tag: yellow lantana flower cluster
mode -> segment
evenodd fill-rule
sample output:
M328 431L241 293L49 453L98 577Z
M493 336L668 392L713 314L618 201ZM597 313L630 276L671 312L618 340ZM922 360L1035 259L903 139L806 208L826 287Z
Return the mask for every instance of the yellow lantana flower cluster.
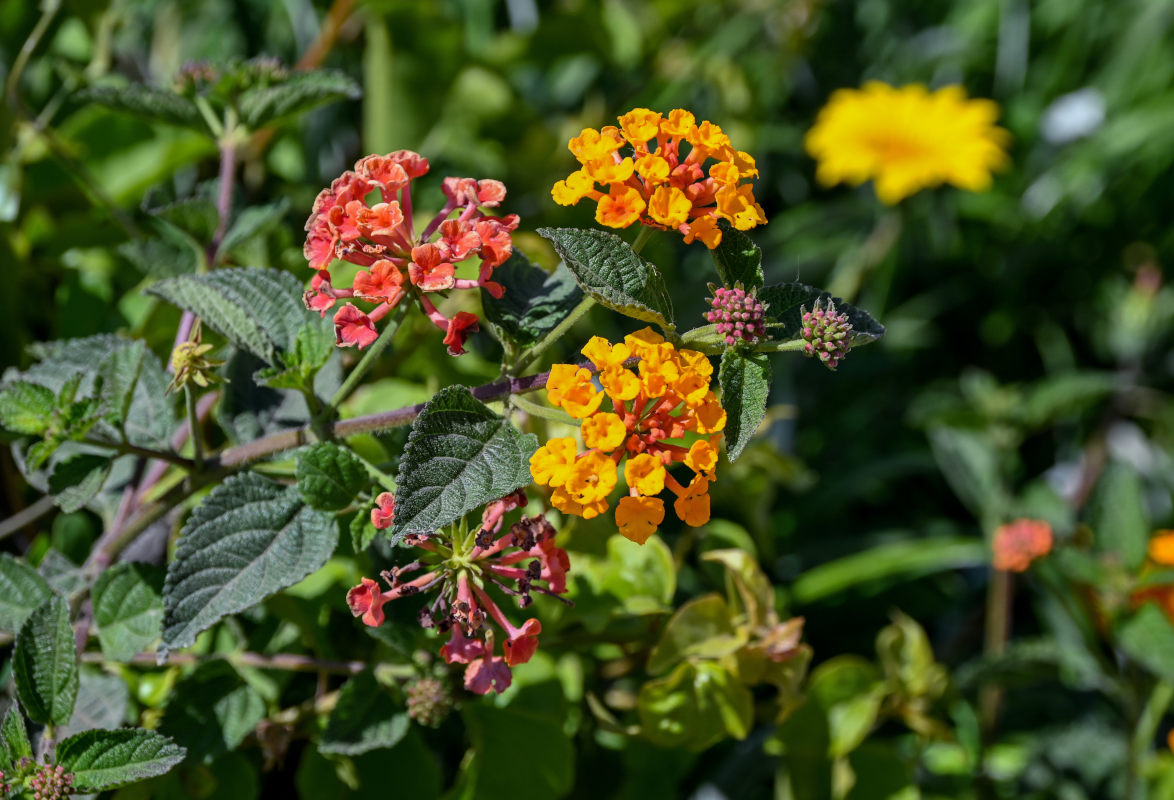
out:
M724 218L738 230L747 230L766 222L763 210L755 199L751 185L742 181L759 175L754 159L746 152L736 150L720 127L708 121L696 124L694 114L679 108L666 115L639 107L619 117L619 127L586 128L568 144L582 167L554 185L551 196L560 205L574 205L587 196L597 202L596 222L607 227L625 228L636 222L656 228L677 230L684 235L686 244L698 239L712 250L720 244L722 234L717 221ZM681 152L684 143L690 146L687 154Z
M591 519L609 510L608 499L618 481L621 465L629 493L617 505L615 519L622 535L642 545L665 519L664 501L657 497L666 487L675 495L674 510L683 521L696 528L710 520L709 483L714 480L718 455L717 436L726 426L726 413L710 386L714 367L703 353L676 348L647 327L614 345L601 337L593 337L582 350L594 367L600 389L591 370L575 364L554 364L546 385L549 402L581 421L580 433L587 451L580 453L573 437L551 439L530 458L531 473L538 484L553 487L552 504L562 512ZM666 468L679 461L695 473L687 486L679 482ZM635 372L627 367L628 360L637 359Z

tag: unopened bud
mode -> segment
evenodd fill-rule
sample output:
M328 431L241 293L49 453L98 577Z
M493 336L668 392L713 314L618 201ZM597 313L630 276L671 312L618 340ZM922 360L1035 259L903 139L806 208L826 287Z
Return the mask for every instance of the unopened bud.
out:
M851 349L851 340L852 326L846 314L837 312L832 301L828 300L824 307L822 299L817 299L810 311L805 308L801 308L801 338L805 341L804 352L808 357L818 357L829 369L834 370Z

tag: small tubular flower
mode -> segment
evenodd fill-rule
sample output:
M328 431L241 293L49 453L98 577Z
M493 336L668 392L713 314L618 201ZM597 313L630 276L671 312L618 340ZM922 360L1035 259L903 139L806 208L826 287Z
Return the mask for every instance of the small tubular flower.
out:
M675 108L666 115L644 108L636 108L619 117L619 127L586 128L567 145L581 167L553 186L552 197L560 205L574 205L587 196L597 202L596 219L600 225L621 229L636 223L682 233L687 244L699 240L712 250L720 244L722 233L716 222L722 218L741 231L766 222L763 210L755 199L750 185L741 182L758 175L751 155L734 149L727 134L708 120L697 125L693 113Z
M708 487L716 472L717 450L713 436L725 427L725 413L710 387L714 367L703 353L677 348L647 327L614 344L595 336L581 350L598 372L603 391L591 397L591 410L581 417L581 436L588 450L576 454L573 438L552 439L531 458L531 472L536 483L553 488L551 503L562 512L590 519L608 510L608 497L616 485L621 464L628 493L616 506L615 519L622 535L642 545L664 519L664 502L657 497L666 487L679 498L673 505L680 517L690 525L704 524L709 518ZM552 367L546 387L550 403L567 408L567 396L588 383L592 373L582 365L557 364ZM693 471L691 482L685 487L667 469L676 463ZM625 364L635 357L635 372Z
M442 184L447 202L418 235L414 229L411 197L412 181L428 173L429 162L417 153L403 150L388 154L365 156L318 195L306 224L305 258L317 273L303 299L308 307L323 314L340 299L354 299L377 304L367 313L349 304L335 313L336 339L340 346L368 347L379 337L375 324L411 292L423 312L443 331L450 354L460 355L467 337L478 329L476 316L462 311L452 318L439 311L428 297L429 293L482 288L499 298L505 287L492 280L493 273L512 253L512 232L518 227L518 216L488 217L481 209L499 206L506 196L505 186L499 181L447 177ZM332 286L329 267L336 258L362 266L350 289ZM457 278L458 264L474 258L480 261L475 279Z
M1051 527L1047 522L1039 520L1020 519L997 528L992 538L993 566L1000 571L1023 572L1027 570L1032 562L1046 555L1051 551L1053 543L1053 535Z
M991 173L1007 164L1008 131L995 125L999 112L998 104L986 99L968 99L964 88L954 85L931 92L923 85L910 85L898 88L879 82L869 82L860 89L836 90L805 137L806 151L818 161L816 177L826 187L841 183L860 185L871 178L880 201L891 205L923 189L947 183L968 191L985 191L992 183Z
M375 499L376 507L371 510L370 519L373 526L377 529L383 530L391 527L394 522L395 514L395 499L394 494L387 492L382 492Z
M376 581L366 577L346 595L353 614L372 627L384 623L383 606L391 600L436 591L435 599L420 607L417 617L422 627L450 635L439 651L447 663L465 664L465 687L479 694L504 691L512 681L511 667L527 663L536 651L543 624L535 617L528 618L520 625L515 625L491 593L498 591L516 600L519 608L529 608L534 592L558 598L566 592L570 562L566 551L554 545L555 530L545 518L524 516L506 529L505 516L526 504L526 496L520 491L487 505L479 527L471 532L458 525L429 535L408 536L403 542L417 550L412 562L380 573L389 588L383 592ZM501 641L503 655L497 655L495 641ZM407 577L419 571L419 577Z

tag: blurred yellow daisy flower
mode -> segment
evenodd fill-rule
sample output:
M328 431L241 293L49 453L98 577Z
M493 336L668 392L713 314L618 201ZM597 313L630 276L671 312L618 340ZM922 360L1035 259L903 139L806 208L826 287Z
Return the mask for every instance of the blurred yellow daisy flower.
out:
M818 161L816 177L825 187L844 182L857 186L872 178L879 200L890 205L923 189L946 183L971 191L984 191L991 185L991 172L1006 165L1008 158L1005 150L1011 135L994 124L1000 111L995 101L968 98L962 86L948 86L933 92L918 84L898 88L879 82L868 82L861 90L845 89L835 92L804 139L807 151Z

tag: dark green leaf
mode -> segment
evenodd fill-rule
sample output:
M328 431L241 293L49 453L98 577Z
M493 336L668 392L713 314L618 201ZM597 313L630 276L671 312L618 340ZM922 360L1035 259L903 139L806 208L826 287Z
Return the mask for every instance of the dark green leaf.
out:
M219 249L220 253L227 253L279 224L289 207L288 198L283 198L273 203L245 208L238 214L222 240Z
M957 496L970 511L988 524L996 521L999 510L1006 506L1006 495L997 450L985 432L961 428L938 426L929 430L929 439L940 470Z
M115 110L126 112L145 119L181 126L206 134L210 132L194 102L170 90L137 84L115 87L89 87L78 93L77 99L83 102L93 102Z
M765 354L744 352L739 349L728 349L723 353L719 371L722 405L728 414L724 433L728 457L731 462L735 462L756 432L764 417L770 389L771 371L769 360Z
M46 601L31 613L18 631L13 658L13 672L16 680L17 696L30 719L41 724L63 725L69 721L78 692L78 669L73 630L70 623L68 604L64 598L54 597Z
M110 473L112 461L108 456L86 453L63 459L57 462L49 479L49 490L53 497L55 504L68 514L84 507L100 492Z
M225 616L249 608L280 589L290 586L325 564L337 542L337 529L331 517L304 505L295 487L282 487L251 472L225 480L193 512L181 532L174 559L168 568L164 591L165 616L163 646L166 651L191 645L197 634Z
M541 228L537 232L549 240L581 287L599 303L622 314L672 330L674 315L670 296L663 277L655 267L639 257L624 240L613 234L602 231L567 228Z
M514 795L523 796L528 800L555 800L569 796L574 786L574 750L571 739L565 734L561 717L552 717L510 707L500 708L482 702L466 704L462 714L472 745L473 766L462 777L467 783L459 797L470 798L500 798ZM525 766L521 778L517 770L518 752L526 753Z
M374 503L368 503L362 507L352 519L349 525L349 530L354 551L359 553L367 549L379 534L379 530L371 523L370 512L374 507Z
M683 662L667 676L650 681L642 686L638 696L637 707L645 735L655 743L668 747L683 747L696 752L704 749L729 736L740 740L748 736L753 720L753 699L748 689L736 680L727 670L712 662Z
M725 220L719 220L718 224L722 231L722 239L718 247L711 251L722 284L730 289L740 282L747 290L763 286L764 280L761 264L761 249L744 233L734 228Z
M1174 681L1174 627L1158 607L1151 603L1146 603L1134 615L1118 626L1116 633L1121 648L1135 661L1166 681Z
M115 661L127 661L157 641L161 635L163 616L162 588L164 575L159 568L139 563L121 562L101 573L93 589L93 613L99 640L104 656Z
M1127 570L1136 570L1145 559L1151 530L1145 507L1141 480L1135 471L1126 465L1114 462L1107 466L1098 481L1090 501L1089 523L1093 530L1099 552L1113 554Z
M162 219L150 219L146 225L149 235L120 244L117 251L148 277L167 278L198 272L205 258L198 243L186 232Z
M98 378L101 383L101 392L100 396L103 412L113 424L120 428L125 422L135 395L135 389L144 365L146 346L143 340L133 340L113 350L98 367Z
M386 688L377 683L369 670L351 678L341 689L337 705L331 714L319 748L325 754L356 755L380 748L390 748L399 742L409 730L409 719L402 705L393 701Z
M319 105L345 99L358 99L361 95L361 90L357 83L345 73L331 70L316 70L308 72L292 74L276 85L251 88L242 93L237 104L244 124L252 129L256 129L288 117L305 112Z
M562 264L552 274L533 265L516 249L506 262L494 270L493 279L506 289L500 300L483 289L481 293L482 305L487 321L501 330L505 337L523 347L532 345L552 330L581 302L583 295L570 272Z
M265 716L266 708L263 698L237 674L231 665L223 661L211 661L203 664L177 684L166 705L160 731L185 747L191 760L207 762L219 754L235 749Z
M95 792L113 788L163 774L184 759L184 749L158 733L136 728L113 730L94 730L81 733L60 742L57 749L57 763L74 774L74 787L81 792Z
M832 296L828 292L797 282L766 286L758 292L758 297L767 307L765 313L769 322L782 323L783 328L767 328L768 333L775 341L788 341L800 337L802 309L812 310L816 299L833 302L837 311L846 314L852 326L851 342L854 347L872 342L884 335L885 328L867 312Z
M31 567L8 554L0 554L0 631L11 633L18 631L31 612L51 596L52 592L44 578Z
M29 435L39 435L47 429L50 422L50 416L56 405L56 398L53 392L46 387L22 381L18 381L5 386L0 392L0 426L15 433Z
M331 442L323 442L311 446L299 452L296 470L299 491L306 503L315 508L327 511L338 511L352 504L357 494L370 483L364 464L350 451Z
M480 402L464 386L450 386L437 393L413 423L400 465L395 522L392 532L396 541L408 532L430 532L452 523L467 513L531 483L529 458L537 448L537 438L532 434L523 434Z

